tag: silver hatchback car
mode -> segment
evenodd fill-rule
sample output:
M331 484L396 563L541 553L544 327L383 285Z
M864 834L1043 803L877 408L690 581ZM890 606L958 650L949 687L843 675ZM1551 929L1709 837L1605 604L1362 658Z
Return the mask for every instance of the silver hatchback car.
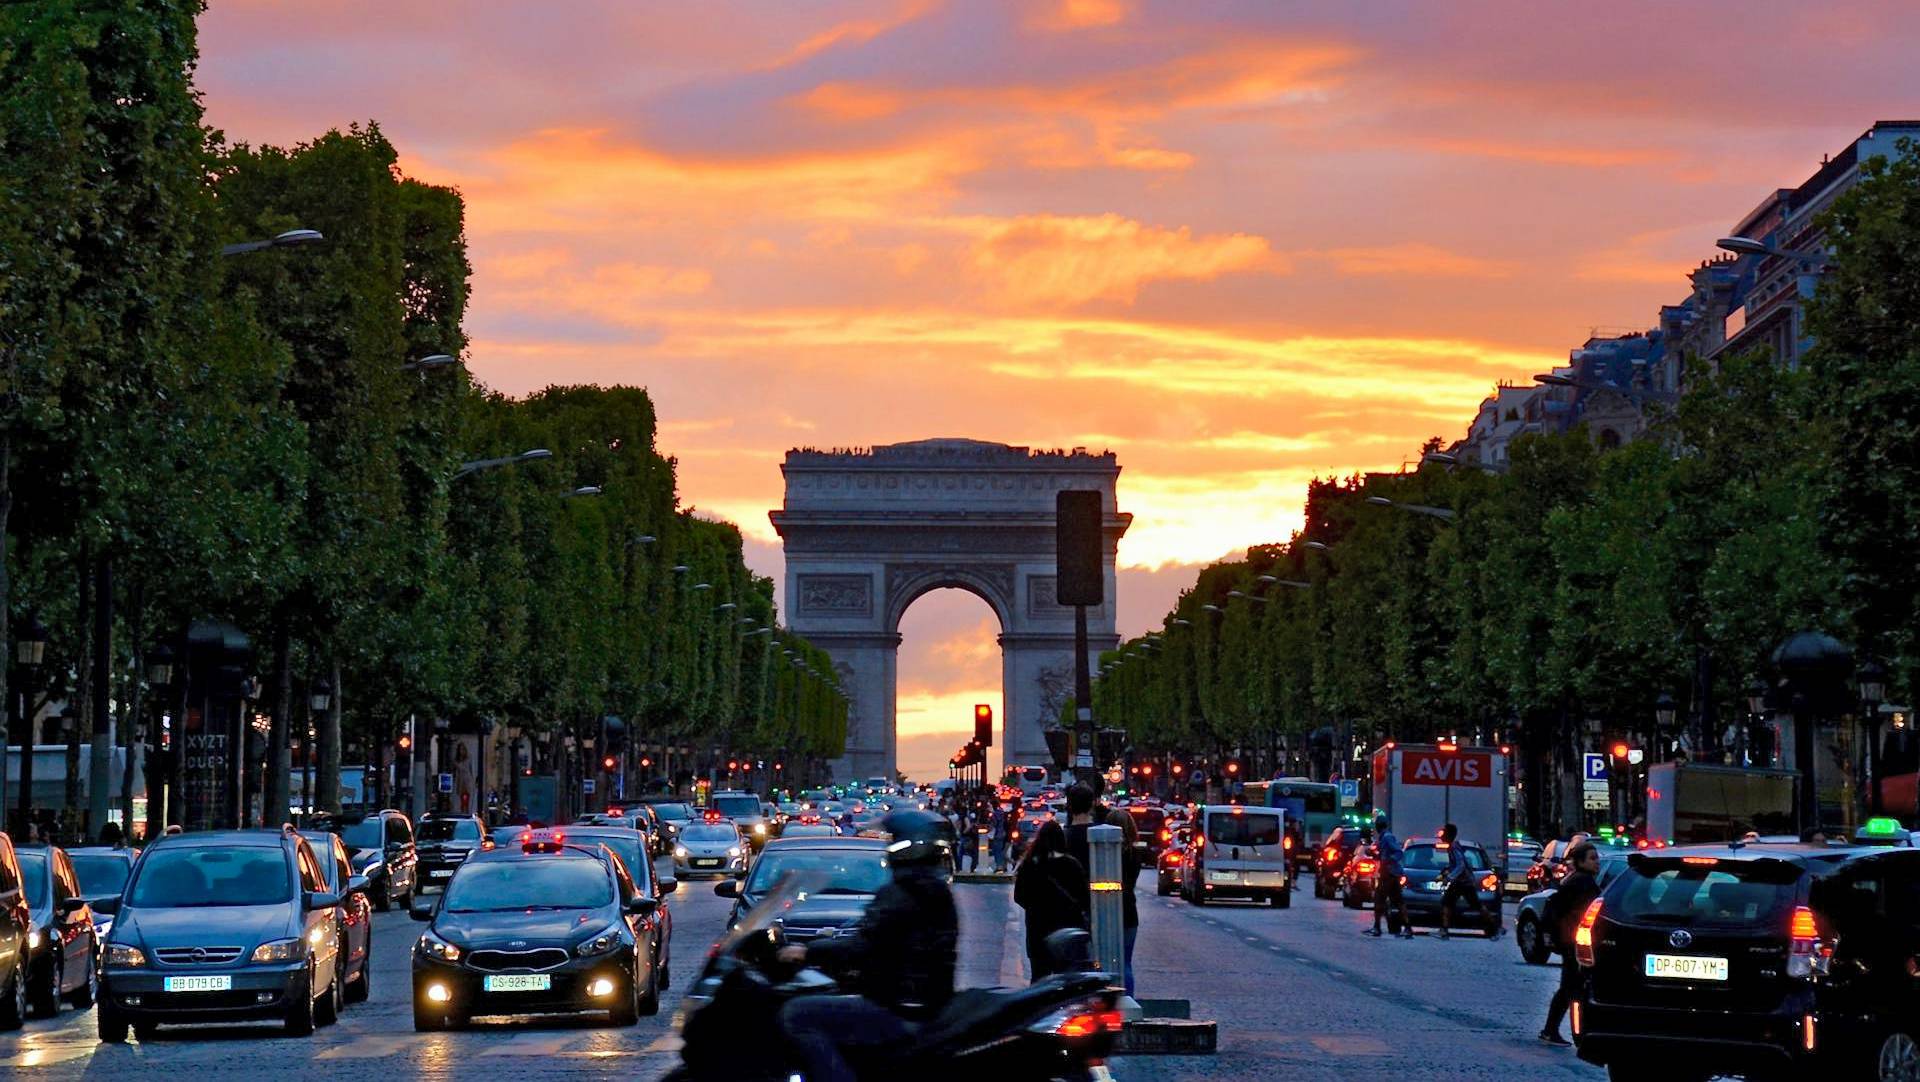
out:
M747 865L748 842L741 835L736 824L731 819L700 819L688 823L680 830L673 852L675 872L678 878L706 875L720 877L745 875Z

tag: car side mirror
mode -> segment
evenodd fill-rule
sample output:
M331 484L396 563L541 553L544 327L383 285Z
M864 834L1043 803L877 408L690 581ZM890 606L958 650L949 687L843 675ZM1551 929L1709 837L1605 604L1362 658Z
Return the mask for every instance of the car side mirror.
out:
M433 905L422 906L417 904L409 905L409 915L413 920L424 922L432 919L437 910L437 902Z
M341 904L341 896L330 892L309 892L305 899L305 908L309 911L317 911L335 907Z
M656 898L635 896L627 902L627 911L631 914L642 916L651 916L659 908L659 902Z
M123 899L121 895L105 897L91 903L94 911L97 915L117 915L121 907Z
M364 876L360 875L354 875L347 879L345 893L349 895L366 893L370 886L369 880Z
M657 883L657 890L663 894L671 894L676 892L679 884L677 878L670 876L663 876L658 878Z
M727 898L738 898L740 883L736 880L724 880L714 885L713 892L716 896Z
M60 915L72 915L87 907L88 903L84 897L73 896L62 899L56 908Z

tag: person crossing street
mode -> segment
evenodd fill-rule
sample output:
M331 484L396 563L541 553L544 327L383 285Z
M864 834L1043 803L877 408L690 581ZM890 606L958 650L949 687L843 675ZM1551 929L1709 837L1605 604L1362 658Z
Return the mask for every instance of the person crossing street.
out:
M1375 844L1378 868L1373 905L1373 927L1365 933L1376 938L1382 935L1382 921L1392 906L1398 908L1399 938L1412 939L1413 934L1405 903L1402 880L1404 859L1404 850L1400 841L1390 828L1387 816L1383 812L1375 817L1376 839Z
M1560 1024L1579 988L1581 970L1572 947L1574 932L1585 911L1599 892L1597 878L1600 862L1597 848L1590 842L1583 841L1573 846L1569 854L1569 864L1573 869L1545 903L1544 923L1554 936L1554 949L1562 956L1560 982L1551 999L1546 1020L1539 1037L1545 1044L1564 1045L1569 1043L1560 1033Z

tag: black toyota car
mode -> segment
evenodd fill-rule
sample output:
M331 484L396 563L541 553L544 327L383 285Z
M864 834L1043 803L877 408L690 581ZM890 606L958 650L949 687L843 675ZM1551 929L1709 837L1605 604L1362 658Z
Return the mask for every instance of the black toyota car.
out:
M1920 1077L1920 984L1913 975L1920 952L1920 850L1767 844L1683 847L1631 854L1626 869L1584 913L1575 932L1574 952L1590 979L1571 1016L1580 1058L1606 1066L1611 1079L1703 1080L1713 1076L1908 1079Z
M418 824L415 848L415 889L409 908L417 915L430 913L437 896L443 893L458 867L474 853L492 845L487 831L480 818L470 815L430 815Z
M414 1026L419 1032L461 1027L476 1015L607 1012L613 1025L626 1026L659 1010L658 988L645 978L652 971L651 941L641 925L657 911L659 901L640 892L619 862L607 859L602 845L573 845L561 830L535 830L516 846L493 847L476 853L461 865L431 914L415 908L415 918L430 921L414 947L412 969Z

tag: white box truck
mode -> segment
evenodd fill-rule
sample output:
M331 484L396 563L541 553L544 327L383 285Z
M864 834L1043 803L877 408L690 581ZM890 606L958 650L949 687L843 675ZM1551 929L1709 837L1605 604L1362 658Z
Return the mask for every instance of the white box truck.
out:
M1661 763L1650 766L1648 776L1646 837L1650 844L1672 845L1737 841L1750 831L1762 836L1797 836L1795 808L1798 775L1796 771L1689 763Z
M1509 816L1508 794L1509 763L1498 748L1478 748L1447 744L1389 744L1374 752L1372 763L1373 800L1376 811L1386 813L1391 827L1404 843L1416 838L1434 839L1443 825L1450 822L1458 827L1461 840L1481 846L1495 868L1505 869Z

